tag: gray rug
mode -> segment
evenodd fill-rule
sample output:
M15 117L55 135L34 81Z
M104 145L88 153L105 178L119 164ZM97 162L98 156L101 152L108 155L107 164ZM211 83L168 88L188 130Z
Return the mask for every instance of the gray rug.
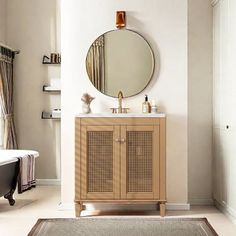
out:
M36 224L32 229L28 236L217 236L217 234L212 227L208 222L206 218L165 218L163 219L147 218L98 218L85 218L63 219L39 219Z

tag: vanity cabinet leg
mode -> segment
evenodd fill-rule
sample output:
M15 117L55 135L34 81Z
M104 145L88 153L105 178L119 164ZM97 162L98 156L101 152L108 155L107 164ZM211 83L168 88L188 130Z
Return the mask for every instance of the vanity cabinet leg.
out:
M166 209L165 202L160 202L160 216L163 217L164 217L166 213Z
M81 201L80 203L76 203L75 205L76 217L80 217L81 212L83 209L83 204Z

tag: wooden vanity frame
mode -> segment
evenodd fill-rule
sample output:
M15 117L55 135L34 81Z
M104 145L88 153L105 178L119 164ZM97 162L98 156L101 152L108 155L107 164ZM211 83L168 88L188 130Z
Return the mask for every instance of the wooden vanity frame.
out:
M75 122L75 204L76 216L79 217L85 203L104 203L127 204L157 203L160 208L160 215L165 217L166 191L166 124L165 117L121 117L114 118L108 117L76 117ZM86 168L86 154L85 147L87 143L85 133L83 127L92 127L94 128L99 127L111 129L111 127L118 130L121 136L122 131L122 127L143 127L142 129L154 127L158 130L158 137L153 136L154 142L158 144L152 148L158 148L158 159L159 161L154 168L158 175L158 177L152 181L159 182L154 186L158 186L159 189L151 190L158 193L152 200L150 197L146 198L147 195L139 193L137 198L122 199L122 190L124 182L121 178L121 173L118 173L120 171L122 160L117 164L119 169L115 175L119 175L119 184L118 188L114 186L114 190L115 194L110 197L103 199L102 193L90 195L85 194L87 189L87 185L85 176L84 167ZM119 153L121 159L122 157L122 151L120 148Z

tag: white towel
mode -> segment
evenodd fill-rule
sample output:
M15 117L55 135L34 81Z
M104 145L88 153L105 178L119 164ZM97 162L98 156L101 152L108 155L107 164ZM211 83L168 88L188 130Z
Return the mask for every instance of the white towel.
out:
M21 193L32 188L36 186L35 175L35 159L34 155L26 155L22 157L18 157L19 161L19 167L18 186L18 193Z

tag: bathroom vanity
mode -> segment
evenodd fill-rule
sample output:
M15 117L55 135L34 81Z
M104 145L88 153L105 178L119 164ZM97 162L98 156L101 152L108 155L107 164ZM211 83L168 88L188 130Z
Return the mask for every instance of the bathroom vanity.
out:
M155 67L155 60L153 51L150 45L144 37L138 33L132 30L118 28L118 30L112 30L104 33L95 39L88 51L86 58L86 68L89 80L94 87L100 92L110 97L117 97L119 106L115 108L111 108L112 112L119 114L80 114L76 116L75 123L75 198L76 216L80 216L84 203L148 203L156 203L161 215L165 216L166 190L165 131L165 114L141 114L127 113L129 109L122 106L122 99L134 96L138 94L146 88L152 79L154 72L154 68L158 68L158 63Z
M165 133L165 114L135 114L130 113L126 114L78 114L75 119L75 200L76 216L80 216L84 203L119 203L124 204L137 203L157 203L157 210L160 205L160 215L165 216L166 190L166 186Z

